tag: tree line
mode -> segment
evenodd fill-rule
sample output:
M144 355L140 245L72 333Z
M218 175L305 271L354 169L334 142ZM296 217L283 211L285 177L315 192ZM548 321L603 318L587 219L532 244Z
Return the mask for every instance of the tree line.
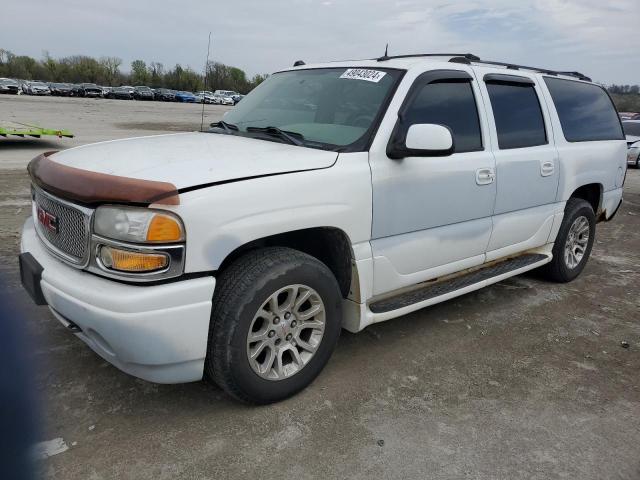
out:
M248 92L267 78L267 74L257 74L249 79L242 69L213 61L208 63L205 75L177 63L173 68L166 68L161 62L151 62L147 64L144 60L133 60L130 72L123 72L120 68L123 62L119 57L107 57L95 58L83 55L76 55L55 59L45 52L42 59L37 60L29 56L17 55L10 51L0 48L0 77L49 82L81 83L86 82L106 86L135 85L147 85L154 88L164 88L193 91L204 90L232 90L243 94Z
M618 111L623 112L640 112L640 85L616 85L614 84L608 87L608 90Z

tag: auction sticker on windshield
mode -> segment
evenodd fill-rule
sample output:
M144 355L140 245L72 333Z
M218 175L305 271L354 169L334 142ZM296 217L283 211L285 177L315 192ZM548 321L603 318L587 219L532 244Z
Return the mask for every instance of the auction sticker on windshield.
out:
M347 69L339 78L363 80L376 83L380 81L386 74L386 72L368 69L352 68L354 69Z

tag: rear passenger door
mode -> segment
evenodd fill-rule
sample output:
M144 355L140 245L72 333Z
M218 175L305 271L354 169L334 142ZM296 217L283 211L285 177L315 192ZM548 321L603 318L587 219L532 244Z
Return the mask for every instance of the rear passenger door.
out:
M495 128L491 128L491 141L495 158L497 190L493 216L493 228L487 251L487 262L495 259L542 245L546 243L553 224L555 202L559 179L558 155L553 139L548 110L536 76L519 71L515 74L506 74L504 69L480 67L475 69L479 81L489 121Z

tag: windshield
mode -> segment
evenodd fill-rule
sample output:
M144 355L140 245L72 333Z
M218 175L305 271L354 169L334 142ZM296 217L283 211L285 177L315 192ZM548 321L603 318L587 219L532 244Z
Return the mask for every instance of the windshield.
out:
M225 116L225 123L237 126L240 134L247 131L247 127L277 127L287 132L301 135L306 142L318 142L327 146L342 147L353 144L364 137L372 126L401 74L399 70L333 68L281 72L271 76L248 95Z
M625 135L638 136L640 136L640 122L623 122L622 124Z

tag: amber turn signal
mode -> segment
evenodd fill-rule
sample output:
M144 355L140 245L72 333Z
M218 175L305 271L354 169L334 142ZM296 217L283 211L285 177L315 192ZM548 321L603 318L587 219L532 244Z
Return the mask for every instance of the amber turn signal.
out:
M169 259L167 255L160 253L142 253L125 250L107 246L100 247L100 259L103 265L108 269L126 272L150 272L160 270L166 268L169 263Z
M184 240L182 225L175 219L166 215L160 214L155 214L148 226L146 240L150 242L175 242Z

